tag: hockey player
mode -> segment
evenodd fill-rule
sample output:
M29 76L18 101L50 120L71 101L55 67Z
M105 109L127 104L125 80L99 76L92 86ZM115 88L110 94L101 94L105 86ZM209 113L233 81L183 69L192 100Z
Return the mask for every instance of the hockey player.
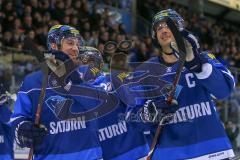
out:
M100 74L94 81L88 81L89 76L85 76L85 81L94 86L95 90L103 90L98 92L99 101L96 105L95 109L101 108L98 110L91 110L93 116L95 114L97 115L98 129L97 131L99 139L103 154L103 159L105 160L116 159L114 160L120 159L119 160L123 159L127 160L138 159L145 157L149 151L149 147L147 142L144 137L141 127L144 127L137 123L137 118L134 122L125 120L125 116L127 105L122 102L118 97L117 93L113 90L109 75ZM97 64L102 64L101 53L96 49L91 47L87 47L83 47L89 57L92 57L92 63L101 62ZM79 116L76 112L73 115L70 110L61 110L58 115L64 114L68 115L68 118L80 117L81 112ZM91 62L87 64L91 66ZM106 102L114 102L112 103L104 103ZM61 111L66 112L61 114ZM96 67L100 69L103 67ZM78 99L78 97L75 98Z
M166 65L168 69L162 79L173 82L178 64L178 60L177 56L178 50L174 36L168 27L165 20L169 17L173 20L185 39L185 45L187 54L186 58L185 67L182 72L178 85L182 87L178 97L175 97L178 102L178 104L172 120L165 124L162 130L153 154L152 159L157 160L181 160L185 159L208 160L217 160L226 159L234 156L231 144L225 132L218 115L215 104L213 100L218 99L222 99L228 97L233 90L235 86L234 78L228 69L224 67L221 63L217 61L213 55L208 51L200 51L199 45L197 39L192 34L185 30L182 17L175 11L171 9L158 12L153 18L152 29L152 37L158 44L161 50L161 56L151 58L148 62L154 62ZM162 103L154 99L152 101L148 101L142 110L143 120L149 122L160 123L155 119L160 119L148 114L160 116L163 110L173 107L162 101Z
M113 110L104 116L99 118L98 121L99 131L98 129L99 138L101 146L103 153L103 160L135 160L143 158L147 156L149 149L148 143L143 133L144 127L145 127L143 123L138 123L141 121L135 117L129 120L124 118L126 118L127 105L119 99L119 96L114 89L110 80L110 75L106 75L104 76L100 76L95 80L94 85L97 87L103 87L105 91L118 97L118 101L117 106L115 106Z
M9 97L3 92L2 91L1 87L0 89L0 159L3 160L10 160L14 159L13 152L13 134L12 134L10 125L8 123L10 119L11 114L12 114L7 103L7 102L9 99Z
M64 107L67 103L71 105L71 111L79 111L79 112L88 110L96 106L96 102L83 96L79 95L78 101L68 92L72 87L73 84L77 84L84 89L84 84L81 84L80 76L77 72L73 72L64 80L68 86L66 87L65 83L55 83L53 78L52 82L51 80L53 73L57 76L61 77L66 68L60 71L53 66L57 62L64 62L67 58L77 64L78 60L78 56L82 43L82 39L79 33L79 31L72 27L67 25L55 25L49 30L47 42L49 51L53 56L51 61L47 61L48 66L52 71L49 77L49 83L47 85L45 97L42 108L42 112L39 126L34 125L34 121L43 78L45 76L42 71L38 71L26 76L20 89L17 96L17 100L14 107L14 112L11 120L12 126L15 131L15 139L18 145L22 147L33 147L34 155L34 159L43 159L47 160L58 159L64 159L68 160L70 159L93 160L102 158L102 154L96 130L96 121L85 121L84 117L73 118L66 120L59 119L58 108ZM64 90L64 94L60 92Z

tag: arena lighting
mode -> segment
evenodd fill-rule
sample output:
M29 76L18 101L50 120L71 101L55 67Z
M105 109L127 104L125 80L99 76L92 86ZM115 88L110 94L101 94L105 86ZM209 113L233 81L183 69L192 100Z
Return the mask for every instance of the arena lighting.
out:
M233 9L240 11L240 0L208 0L211 2L216 3L223 6Z

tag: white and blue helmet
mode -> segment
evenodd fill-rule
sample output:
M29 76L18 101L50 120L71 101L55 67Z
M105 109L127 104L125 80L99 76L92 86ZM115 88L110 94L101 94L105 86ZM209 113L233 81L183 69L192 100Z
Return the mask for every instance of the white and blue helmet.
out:
M79 55L82 63L84 64L93 65L93 67L97 68L101 71L103 67L104 63L103 59L102 54L99 50L93 47L87 46L84 46L80 47Z
M68 25L55 25L51 27L48 33L47 40L47 44L48 50L52 50L51 44L53 43L57 44L58 48L62 47L61 46L61 41L65 38L77 38L79 42L79 46L83 46L84 45L84 41L82 37L77 29Z
M152 21L152 38L155 39L156 39L156 28L159 23L166 20L168 17L172 19L176 24L177 27L180 31L184 29L184 21L181 15L176 12L175 10L171 9L166 9L168 10L163 10L155 14Z

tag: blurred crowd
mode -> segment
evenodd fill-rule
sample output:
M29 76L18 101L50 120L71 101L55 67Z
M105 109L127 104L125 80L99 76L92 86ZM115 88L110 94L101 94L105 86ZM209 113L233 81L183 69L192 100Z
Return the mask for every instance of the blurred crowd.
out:
M131 7L131 1L129 0L114 1L106 0L99 1L75 0L68 0L64 1L60 0L15 0L11 1L5 0L0 0L0 5L1 9L0 14L0 37L1 41L0 46L7 46L17 48L20 50L25 49L29 49L29 40L37 45L37 49L44 50L46 47L46 38L49 27L55 24L69 24L79 29L87 44L88 45L94 46L102 50L105 43L110 40L119 42L125 39L133 39L134 45L130 52L130 56L133 61L144 61L153 55L158 54L158 51L152 46L151 36L142 37L135 35L127 35L126 33L124 24L117 22L110 12L109 8L105 7L103 11L97 10L97 4L102 3L109 5L126 9ZM210 20L195 13L190 14L188 9L171 2L163 1L146 0L139 3L137 3L138 14L150 21L155 13L162 9L173 8L179 12L185 19L186 28L193 32L200 40L202 47L213 51L220 60L227 65L238 67L240 67L240 32L230 24L219 21ZM104 55L107 64L108 61L108 55Z
M224 125L226 132L229 138L236 153L240 153L240 127L239 122L240 104L240 90L238 87L235 92L233 92L231 96L227 99L229 100L221 101L217 101L217 109L221 119L224 123L223 125Z
M236 67L240 68L240 35L239 26L235 26L223 20L219 19L211 19L195 12L189 8L185 8L175 3L166 1L146 0L142 2L144 3L139 3L138 10L140 15L146 19L151 21L152 16L160 10L168 8L173 8L179 12L184 18L186 28L192 32L200 39L201 45L204 49L212 50L212 51L216 56L217 58L227 65Z
M104 53L104 44L109 41L114 41L118 43L127 39L132 40L133 45L129 52L129 57L130 61L141 62L145 61L154 55L159 55L159 50L155 48L152 42L151 36L141 36L134 34L127 34L125 26L121 21L117 21L115 17L111 14L110 7L105 7L101 10L97 9L98 4L104 4L108 6L116 7L127 11L131 11L131 0L57 0L0 0L0 47L11 47L15 48L19 51L23 50L36 49L42 51L46 49L46 39L49 28L56 24L66 24L71 25L79 29L87 45L96 47L102 52L105 63L105 71L109 68L108 64L112 53ZM151 22L153 15L163 9L172 8L179 12L184 17L186 28L194 33L199 39L203 49L211 50L221 62L229 66L240 68L240 32L237 27L219 20L209 19L208 18L193 12L184 7L168 1L152 0L145 0L137 4L137 11L140 16ZM16 78L22 79L24 74L31 72L34 68L35 64L30 62L26 63L23 61L13 65L14 72L10 72L16 74ZM4 83L5 86L9 86L11 81L10 76L8 71L3 69L0 64L0 83ZM229 129L229 134L238 130L234 129ZM230 123L226 126L232 126ZM234 133L232 137L236 138ZM1 57L3 52L0 52Z

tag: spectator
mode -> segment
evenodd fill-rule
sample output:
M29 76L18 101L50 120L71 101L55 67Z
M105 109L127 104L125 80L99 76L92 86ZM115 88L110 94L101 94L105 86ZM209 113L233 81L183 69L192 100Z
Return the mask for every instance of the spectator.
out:
M89 18L90 18L90 22L93 30L99 29L98 28L98 27L100 24L101 16L97 11L97 5L95 4L93 4L92 9L92 13Z
M33 30L34 28L32 22L32 17L30 15L26 15L25 17L24 15L24 20L23 27L25 31Z
M151 53L147 52L146 44L143 42L140 43L140 47L136 52L132 52L132 54L130 56L130 62L143 62L149 59L150 58L150 54Z
M64 2L62 1L57 1L56 4L56 8L53 10L54 11L50 13L53 15L51 15L53 19L58 20L60 23L61 21L64 17L65 16L64 9Z
M13 44L12 33L9 31L7 31L3 33L3 42L2 40L3 46L12 46Z

